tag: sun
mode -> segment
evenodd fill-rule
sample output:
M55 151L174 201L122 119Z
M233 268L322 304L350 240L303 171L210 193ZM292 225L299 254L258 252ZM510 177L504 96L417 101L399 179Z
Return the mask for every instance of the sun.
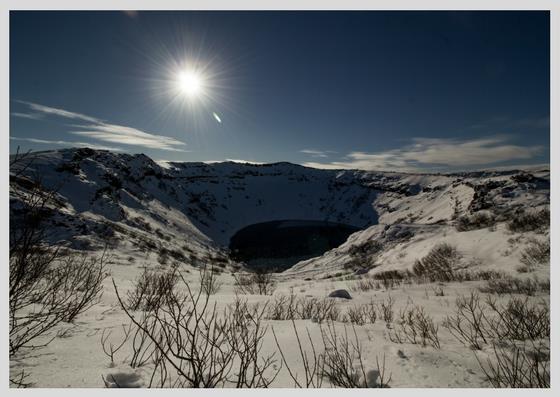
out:
M195 97L199 95L202 90L203 80L200 74L199 74L194 71L183 71L178 74L177 79L177 86L181 93L182 93L189 97Z

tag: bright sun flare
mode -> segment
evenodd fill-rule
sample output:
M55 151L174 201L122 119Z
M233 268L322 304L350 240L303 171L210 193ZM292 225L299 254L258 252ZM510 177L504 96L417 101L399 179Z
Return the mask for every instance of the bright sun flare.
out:
M201 76L196 73L192 71L185 71L178 74L178 87L180 91L190 97L193 97L200 93L202 86L202 81Z

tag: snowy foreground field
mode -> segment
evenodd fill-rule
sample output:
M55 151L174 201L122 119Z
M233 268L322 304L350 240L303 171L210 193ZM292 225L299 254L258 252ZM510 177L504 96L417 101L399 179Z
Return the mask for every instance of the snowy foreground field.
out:
M10 376L14 386L55 387L549 387L549 169L433 175L316 170L285 163L261 166L238 164L155 163L143 155L133 156L81 149L39 153L32 162L12 164L10 197L11 231L16 236L39 192L54 191L40 208L49 214L41 218L41 251L25 258L32 262L59 246L51 270L32 284L38 291L50 282L69 256L102 271L97 279L81 285L78 296L99 280L98 290L76 315L64 316L36 338L15 348L15 342L31 332L33 313L41 313L43 324L57 315L43 312L55 298L33 296L10 315ZM330 220L361 228L340 246L279 273L255 272L228 256L227 243L236 230L255 223L284 219ZM10 286L16 285L12 275L20 258L11 239ZM67 280L55 288L72 291L72 283Z

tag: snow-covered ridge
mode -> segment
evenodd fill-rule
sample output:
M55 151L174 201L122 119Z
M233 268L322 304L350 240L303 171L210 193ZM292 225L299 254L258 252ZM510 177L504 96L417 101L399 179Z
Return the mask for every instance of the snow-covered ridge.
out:
M549 204L549 170L544 168L527 172L518 170L469 172L448 174L412 174L388 172L320 170L289 163L279 163L258 165L229 162L211 164L170 162L162 166L143 154L134 155L89 149L64 149L36 153L36 157L15 186L25 190L25 178L39 179L46 188L57 189L61 205L57 210L49 237L54 241L68 241L77 249L99 247L108 235L113 243L122 243L149 250L166 249L181 255L194 257L221 252L236 231L251 224L276 220L296 219L330 221L348 224L365 230L353 234L347 243L363 241L375 235L374 231L387 225L420 225L423 230L440 229L458 216L490 208L497 213L511 212L519 208L537 207ZM17 216L17 202L10 206L13 216Z

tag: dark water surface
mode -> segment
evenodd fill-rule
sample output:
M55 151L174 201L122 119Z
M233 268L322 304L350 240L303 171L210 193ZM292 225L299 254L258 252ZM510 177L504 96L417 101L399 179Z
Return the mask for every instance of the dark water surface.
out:
M252 267L269 267L278 270L285 270L300 261L321 255L325 252L341 245L349 235L361 229L345 224L321 221L293 220L282 220L261 223L250 225L238 231L230 240L230 248L234 259L245 262Z

